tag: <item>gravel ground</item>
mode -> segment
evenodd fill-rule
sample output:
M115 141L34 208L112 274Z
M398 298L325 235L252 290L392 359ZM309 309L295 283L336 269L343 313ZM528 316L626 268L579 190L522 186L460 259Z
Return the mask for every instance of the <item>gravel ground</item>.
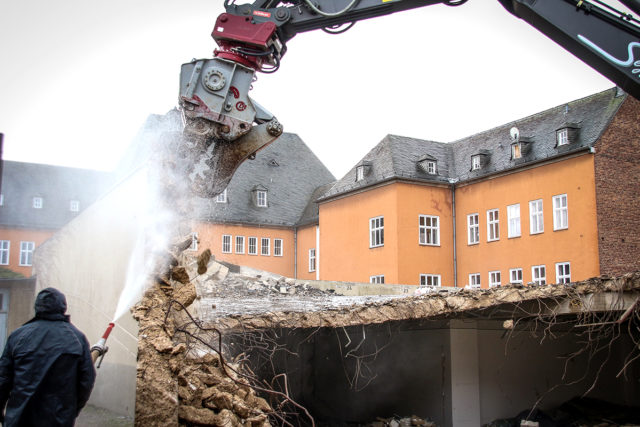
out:
M132 427L134 423L133 417L129 417L120 415L103 408L101 408L91 405L87 405L81 412L76 421L75 427L106 427L123 426Z

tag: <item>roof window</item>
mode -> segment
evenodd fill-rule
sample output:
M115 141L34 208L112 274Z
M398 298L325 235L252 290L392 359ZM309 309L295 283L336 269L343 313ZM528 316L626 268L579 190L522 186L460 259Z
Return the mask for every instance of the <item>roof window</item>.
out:
M512 127L510 131L511 141L512 139L511 148L511 159L514 160L520 159L524 157L529 153L531 146L531 139L527 137L521 137L520 132L517 127Z
M253 188L252 193L253 202L256 207L268 207L268 189L261 185L258 185Z
M471 170L477 170L481 169L482 166L481 155L477 154L471 157Z
M216 203L227 203L227 189L225 188L222 193L218 194L216 197Z
M365 176L368 175L369 172L371 168L371 163L367 161L361 161L356 167L356 182L363 180L364 180Z
M490 150L483 149L476 153L471 156L471 170L478 170L483 168L487 166L489 162L491 154Z
M419 159L417 163L419 168L428 174L433 175L437 175L437 160L431 156L425 155Z
M556 147L568 145L577 141L579 136L580 125L575 123L569 123L567 122L560 126L556 131Z
M35 209L42 209L43 205L43 198L38 196L34 196L32 200L32 207Z

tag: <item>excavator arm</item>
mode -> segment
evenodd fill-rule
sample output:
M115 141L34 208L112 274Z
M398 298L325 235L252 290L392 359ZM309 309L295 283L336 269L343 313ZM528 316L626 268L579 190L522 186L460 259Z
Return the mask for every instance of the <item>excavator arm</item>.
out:
M196 60L181 67L179 104L184 124L184 134L194 148L189 161L194 165L188 171L199 195L210 197L223 191L239 165L276 139L282 132L282 128L273 115L250 98L248 94L257 72L271 73L276 72L287 49L286 43L298 33L320 29L331 34L338 34L349 29L358 21L431 5L461 6L466 0L257 0L253 3L241 4L226 0L224 12L217 18L211 35L218 45L213 59ZM533 26L636 98L640 99L640 21L630 14L622 12L600 0L498 0L507 11ZM619 0L635 13L640 13L640 0Z

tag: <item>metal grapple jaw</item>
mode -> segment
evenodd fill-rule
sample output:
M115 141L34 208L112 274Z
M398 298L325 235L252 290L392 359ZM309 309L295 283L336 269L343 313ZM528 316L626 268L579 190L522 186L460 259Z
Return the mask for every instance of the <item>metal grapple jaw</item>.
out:
M184 165L183 172L190 181L192 190L201 197L212 197L224 191L236 170L242 162L272 142L282 134L282 127L272 114L265 110L248 96L255 73L253 69L229 60L215 58L194 61L181 65L179 107L181 113L183 125L182 145Z

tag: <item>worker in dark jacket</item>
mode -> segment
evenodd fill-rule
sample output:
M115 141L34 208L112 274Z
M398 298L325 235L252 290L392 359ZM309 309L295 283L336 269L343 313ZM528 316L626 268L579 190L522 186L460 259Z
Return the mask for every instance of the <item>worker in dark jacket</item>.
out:
M6 403L6 411L3 422L3 427L20 426L73 426L77 416L89 398L95 379L95 371L92 361L88 342L84 334L70 323L69 316L65 314L67 308L65 296L55 288L48 288L41 291L37 296L35 304L35 317L10 335L0 361L0 416Z

